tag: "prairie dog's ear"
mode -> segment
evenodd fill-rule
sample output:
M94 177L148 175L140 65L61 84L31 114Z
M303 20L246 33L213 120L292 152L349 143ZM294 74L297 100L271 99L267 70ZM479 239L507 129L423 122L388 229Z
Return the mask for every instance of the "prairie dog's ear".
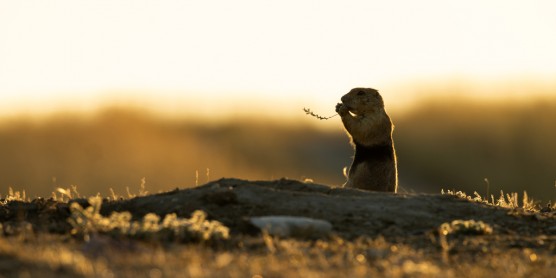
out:
M376 96L380 96L379 92L378 91L378 90L371 88L367 89L374 95Z

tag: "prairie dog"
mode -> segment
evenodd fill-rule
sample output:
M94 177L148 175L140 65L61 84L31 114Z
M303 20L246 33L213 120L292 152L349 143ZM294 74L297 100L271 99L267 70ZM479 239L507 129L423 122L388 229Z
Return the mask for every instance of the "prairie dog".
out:
M397 160L392 137L393 125L389 117L385 111L383 99L376 89L369 88L355 88L341 98L341 103L336 104L336 111L340 116L346 130L351 138L351 142L355 149L355 155L347 177L347 181L343 186L367 190L393 192L397 192L398 183L397 172Z

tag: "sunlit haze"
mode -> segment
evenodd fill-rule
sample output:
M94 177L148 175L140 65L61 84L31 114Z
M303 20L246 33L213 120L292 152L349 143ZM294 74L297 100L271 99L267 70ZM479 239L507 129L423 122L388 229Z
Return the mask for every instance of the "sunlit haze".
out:
M206 1L99 1L54 0L50 1L0 1L0 116L21 113L37 113L68 109L87 111L103 105L118 104L142 106L171 113L197 113L204 115L231 113L267 112L288 115L306 106L329 115L340 96L352 87L367 86L379 89L392 107L416 100L414 85L457 82L478 84L476 94L490 97L488 88L512 80L515 94L528 96L527 84L540 82L553 89L556 75L556 1L544 1L450 1L434 0L412 1Z

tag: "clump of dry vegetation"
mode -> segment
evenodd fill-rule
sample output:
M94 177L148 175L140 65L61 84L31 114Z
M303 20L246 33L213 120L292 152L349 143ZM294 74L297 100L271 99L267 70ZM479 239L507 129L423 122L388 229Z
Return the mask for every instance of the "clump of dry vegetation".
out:
M100 214L102 202L102 198L98 196L87 199L90 207L84 208L76 202L71 203L70 208L71 215L68 221L72 227L71 234L79 236L88 239L90 235L98 233L111 234L115 236L124 236L132 238L153 239L168 241L179 241L183 242L196 241L224 240L229 238L229 229L220 222L207 220L207 214L200 210L194 211L190 219L178 218L175 214L168 214L161 221L161 217L153 213L148 213L139 221L132 221L132 215L129 211L119 212L112 212L109 217L105 217Z
M29 201L29 200L26 194L25 190L20 191L16 191L11 188L13 187L9 187L8 189L8 193L5 198L2 198L2 196L0 193L0 200L2 200L5 202L4 203L12 201Z
M519 194L516 192L505 194L502 189L500 192L500 198L495 199L494 195L490 195L490 200L481 196L480 194L475 191L472 197L461 191L456 191L448 190L446 191L442 190L441 194L451 195L459 198L464 199L475 202L512 209L518 209L520 208L526 211L537 212L541 210L540 204L532 199L529 198L526 191L523 192L523 197L520 206L519 201Z
M446 236L456 234L472 234L485 235L492 234L493 230L491 226L481 221L469 220L454 220L449 223L444 223L440 225L439 230L439 234L442 236Z

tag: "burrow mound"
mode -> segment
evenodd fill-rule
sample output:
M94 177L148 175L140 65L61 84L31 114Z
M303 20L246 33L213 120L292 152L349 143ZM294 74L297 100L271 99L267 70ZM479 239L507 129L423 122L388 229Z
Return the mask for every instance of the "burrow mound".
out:
M402 240L414 237L419 237L437 231L440 225L455 220L470 220L481 221L493 227L494 235L516 235L534 237L541 235L553 236L556 232L556 218L555 213L535 214L472 202L449 195L431 194L397 194L338 188L286 179L271 181L251 181L236 179L221 179L201 186L185 189L121 200L105 200L100 213L107 216L114 211L129 211L136 220L148 213L154 213L161 216L175 212L179 217L189 217L194 210L204 210L210 219L217 220L230 228L232 234L249 234L257 232L248 223L248 218L256 216L301 216L324 220L332 224L334 233L345 238L354 238L364 236L372 237L381 236L395 240ZM33 230L61 233L66 233L72 228L66 221L70 215L69 204L41 198L28 202L15 201L3 202L0 208L0 219L2 223L25 222L33 224ZM77 202L84 206L89 205L85 199L77 199L69 202Z

